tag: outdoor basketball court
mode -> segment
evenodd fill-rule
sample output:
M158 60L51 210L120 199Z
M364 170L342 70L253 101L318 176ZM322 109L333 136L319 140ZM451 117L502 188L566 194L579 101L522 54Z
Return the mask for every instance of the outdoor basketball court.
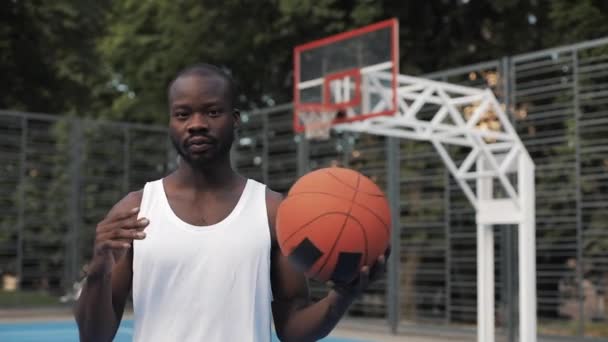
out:
M0 341L7 342L38 342L42 341L49 342L79 342L77 326L73 320L63 320L61 321L38 321L10 323L0 323ZM124 320L121 325L114 340L116 342L128 342L132 341L133 335L133 320ZM369 340L351 339L333 337L329 337L320 341L331 342L370 342ZM279 341L274 335L273 342Z
M77 327L73 320L63 312L58 314L56 318L41 318L29 319L5 317L5 313L0 313L0 341L7 342L38 342L42 341L55 342L78 342ZM448 337L447 333L441 334L409 334L393 335L389 333L388 329L376 326L372 327L369 323L365 324L355 321L346 320L340 323L330 336L319 341L324 342L399 342L403 341L414 342L440 342L448 340L452 342L468 342L473 341L474 337L461 334ZM133 323L132 319L125 319L121 325L114 340L116 342L131 342L133 335ZM277 338L273 335L273 342L279 342Z
M477 250L477 342L492 342L495 338L494 248L493 225L512 225L519 229L518 252L519 297L508 300L519 300L519 342L536 341L535 199L534 164L501 105L491 90L468 87L399 74L398 21L389 20L298 46L294 50L293 130L297 136L299 150L330 138L332 131L355 134L362 133L388 137L387 169L389 189L398 189L400 157L398 147L398 139L409 139L427 142L431 144L475 211ZM78 341L77 327L72 319L52 321L33 321L0 323L0 341ZM346 333L349 337L340 336L339 331L322 341L339 342L392 341L388 334L377 338L361 333L362 338L356 338L357 332ZM389 263L386 298L398 298L400 269L397 263ZM401 321L398 301L387 300L387 316L393 332L397 332ZM122 342L131 341L133 336L133 320L124 320L114 341ZM400 256L401 227L397 225L391 232L392 258ZM397 194L389 192L393 222L400 222L400 201ZM452 153L454 147L466 152L463 158L456 158ZM490 127L484 123L489 117L498 124ZM394 335L395 339L408 340L409 337ZM409 341L435 341L432 339L411 339Z

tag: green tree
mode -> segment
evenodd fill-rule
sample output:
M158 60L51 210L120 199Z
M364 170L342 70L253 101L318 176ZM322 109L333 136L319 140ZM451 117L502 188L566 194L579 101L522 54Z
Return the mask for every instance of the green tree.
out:
M292 73L292 50L295 45L394 16L400 20L401 65L403 72L417 74L602 36L608 34L608 5L598 0L569 1L489 0L432 1L262 0L238 0L216 1L185 0L175 3L157 0L93 1L60 0L51 2L38 1L5 1L0 6L0 73L6 76L1 89L0 108L57 113L73 112L79 115L145 122L165 122L165 88L175 72L189 64L201 61L224 65L236 75L241 85L243 97L240 105L245 108L266 106L291 101Z
M548 36L547 42L549 46L575 43L580 41L603 37L608 35L608 21L606 20L608 13L608 2L600 0L581 0L577 1L559 0L549 2L551 3L548 16L553 34Z
M36 0L32 1L3 1L0 5L0 73L3 81L0 85L0 108L52 113L85 113L90 107L92 99L92 89L96 86L101 70L99 66L99 57L95 45L96 38L102 33L105 9L109 1L77 0L47 1Z
M158 0L144 2L128 0L113 3L109 21L108 34L99 42L99 51L110 67L113 81L121 91L121 95L114 98L105 116L117 119L151 122L165 122L167 84L179 69L196 62L206 62L225 66L236 76L243 94L240 105L246 108L271 105L290 101L291 87L292 49L297 44L372 22L381 14L377 4L334 0L314 1L277 0L241 1L236 0L218 1L206 1L186 0L176 4Z

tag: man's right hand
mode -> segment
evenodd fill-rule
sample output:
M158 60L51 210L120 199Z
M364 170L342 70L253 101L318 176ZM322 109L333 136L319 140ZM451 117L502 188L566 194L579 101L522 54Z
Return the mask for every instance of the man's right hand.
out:
M134 208L129 211L116 213L107 217L98 224L96 228L96 232L93 257L88 272L89 277L104 277L110 274L115 264L126 255L127 251L131 248L133 240L141 240L145 238L144 228L150 223L146 218L136 219L140 208Z

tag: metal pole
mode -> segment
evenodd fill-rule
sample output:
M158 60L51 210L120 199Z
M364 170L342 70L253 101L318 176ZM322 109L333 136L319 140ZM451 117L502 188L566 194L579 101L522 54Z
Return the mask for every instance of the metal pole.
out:
M340 136L339 143L341 144L342 148L342 165L347 168L350 164L352 151L353 151L354 143L354 138L352 134L348 132L344 132L342 136L341 138Z
M494 284L494 239L492 225L488 224L477 223L477 230L476 234L477 246L477 342L493 342L495 338ZM492 199L493 191L493 186L492 179L488 178L479 178L477 181L477 195L478 203L483 201ZM478 172L483 172L486 168L485 159L482 159L477 162L477 168Z
M536 281L535 206L535 179L534 164L528 154L522 151L519 156L518 175L518 191L520 199L521 220L519 226L518 247L519 261L518 259L519 291L519 342L535 342L537 337L537 304Z
M268 139L269 133L269 117L268 119L269 113L265 112L260 115L262 115L262 131L263 135L262 137L263 141L262 148L263 148L262 153L262 175L264 184L268 184L269 180L269 137Z
M70 221L69 232L66 243L68 247L68 258L66 264L68 269L66 282L65 286L70 286L73 281L77 279L78 275L79 256L78 249L78 235L81 225L80 198L81 177L82 151L83 140L82 127L82 120L73 118L70 133L70 189L69 212Z
M166 141L166 149L167 147L166 155L167 161L166 165L166 169L167 173L177 169L179 161L179 157L173 145L169 136L167 134ZM236 150L233 145L231 153L231 157L234 161L234 154L236 154ZM237 163L232 162L233 166ZM235 168L236 170L236 165Z
M451 322L451 270L452 257L451 259L451 226L450 222L451 210L450 181L450 174L446 167L444 169L444 221L445 243L445 262L444 266L445 278L445 323L448 324Z
M27 146L28 124L26 116L21 116L21 123L22 128L21 133L21 139L20 143L21 147L20 151L19 168L18 199L17 245L17 263L15 272L19 283L20 284L23 278L23 245L25 229L25 186L26 178Z
M505 262L504 268L502 273L505 275L503 283L505 287L503 290L504 297L503 302L506 307L506 312L504 312L506 320L507 342L515 342L516 335L515 314L515 306L516 300L514 290L513 273L513 251L515 250L514 239L515 229L508 228L503 230L502 237L503 254ZM509 119L513 123L513 119L510 108L512 104L512 91L511 87L514 76L512 72L510 58L504 56L501 60L501 72L503 92L503 101L505 105L505 110Z
M388 261L387 298L387 311L388 322L392 333L397 335L400 318L400 298L399 294L400 266L400 258L401 254L400 247L400 233L401 228L400 219L400 158L399 138L389 137L386 140L387 162L387 191L390 203L392 227L391 234L391 254Z
M517 308L518 304L519 290L517 284L519 284L518 275L514 273L516 262L519 263L519 244L518 240L523 236L520 229L517 229L517 232L512 229L508 235L509 239L508 245L510 254L507 266L509 270L508 273L511 278L509 282L508 299L511 302L508 308L508 318L511 322L509 326L509 341L515 341L519 327L519 321L517 315L522 308ZM518 123L511 108L516 103L515 98L517 84L515 74L515 61L510 57L506 57L505 62L505 66L508 70L508 77L506 81L508 93L504 100L508 102L507 113L512 124L515 130L517 130ZM536 273L534 273L534 283L536 283ZM536 312L534 312L534 319L536 319ZM537 300L536 295L534 300Z
M236 130L234 133L234 139L231 147L229 156L230 160L230 163L232 167L235 171L238 171L238 159L239 153L238 149L239 149L240 134L240 130ZM169 153L173 150L172 146L169 146L168 155L169 160L170 158ZM170 137L169 136L168 142L170 143L171 142Z
M512 252L515 250L514 239L515 228L507 226L501 229L501 239L502 251L501 272L502 291L501 289L502 299L503 314L505 321L505 326L507 341L510 342L515 342L516 336L516 321L517 321L515 304L516 298L514 289L515 277L514 262L513 257L516 254Z
M579 84L579 70L578 51L572 51L573 95L573 99L575 126L574 132L575 158L575 190L576 212L576 237L577 241L576 246L576 271L579 319L577 326L577 334L584 337L584 323L585 319L584 312L584 291L583 286L584 276L583 249L582 251L583 237L582 202L581 179L580 133L579 125L581 115L578 84Z
M309 150L309 140L305 139L304 134L299 134L295 136L297 143L297 165L298 177L303 175L310 171Z
M444 191L444 226L446 246L446 257L444 269L446 275L445 294L446 292L445 301L445 311L446 309L445 319L448 324L451 322L451 290L452 292L451 283L451 266L452 261L451 254L451 223L450 217L451 213L450 209L451 207L450 184L450 171L444 166L444 182L445 186ZM445 82L449 81L447 75L443 75L440 80Z
M500 300L497 306L497 316L499 312L501 319L497 322L503 323L503 327L508 337L508 309L507 289L508 285L507 284L509 275L507 273L507 252L506 254L507 234L508 228L500 227L498 232L500 236L499 241L499 256L498 271L500 287L499 289L500 295ZM507 342L511 342L508 339L507 337Z
M123 126L124 141L123 146L123 182L122 187L123 193L127 193L129 191L130 183L130 139L131 141L130 134L130 130L128 126Z

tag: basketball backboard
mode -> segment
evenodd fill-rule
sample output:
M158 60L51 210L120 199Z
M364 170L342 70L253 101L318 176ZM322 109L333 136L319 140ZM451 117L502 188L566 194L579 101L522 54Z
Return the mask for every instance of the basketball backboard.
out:
M319 137L313 131L316 124L322 133L328 125L356 121L383 115L393 115L397 110L398 40L398 23L396 19L391 19L294 47L294 130L299 133L306 130L307 137Z

